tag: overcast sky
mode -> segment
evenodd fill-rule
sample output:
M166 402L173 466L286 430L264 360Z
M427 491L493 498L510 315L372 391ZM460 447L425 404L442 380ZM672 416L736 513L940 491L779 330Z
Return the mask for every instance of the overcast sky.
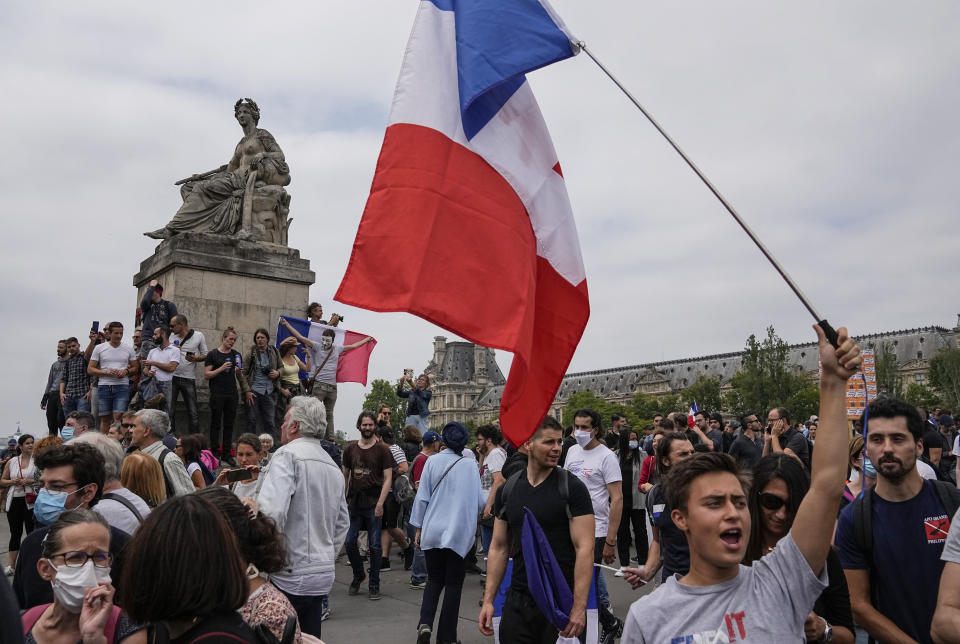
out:
M431 357L433 335L454 336L412 315L372 313L331 302L344 270L371 181L402 56L418 2L247 3L6 2L0 29L0 105L6 147L0 158L2 323L8 339L5 367L0 373L0 435L22 422L25 430L45 431L39 402L58 337L85 336L91 319L131 322L137 302L131 279L157 243L140 235L167 222L182 202L173 181L226 163L241 135L231 110L238 97L253 97L261 108L260 126L273 133L291 166L291 243L318 274L310 297L347 316L347 327L378 338L369 375L395 380L406 366L420 371ZM960 148L960 6L955 2L592 2L557 0L553 4L570 28L621 78L744 216L824 315L858 333L957 323L957 152ZM592 316L570 369L578 371L739 350L747 336L772 324L788 342L810 341L812 320L727 214L663 140L584 54L532 74L530 79L558 151L577 221L591 298ZM360 385L344 384L336 408L338 429L353 424L365 391ZM506 374L511 355L499 353L498 361Z

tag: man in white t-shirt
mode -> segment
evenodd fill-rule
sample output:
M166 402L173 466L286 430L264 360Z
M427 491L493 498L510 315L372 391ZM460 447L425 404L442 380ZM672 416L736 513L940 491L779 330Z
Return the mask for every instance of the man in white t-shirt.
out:
M820 327L816 326L822 367L818 443L813 460L810 488L798 509L790 531L771 552L750 566L740 565L750 540L751 518L747 500L749 482L731 456L716 452L695 454L672 467L664 485L674 524L686 534L690 551L690 570L685 576L670 576L660 588L631 605L620 644L675 642L726 642L795 644L806 642L804 624L816 599L827 586L826 564L847 468L846 382L861 364L860 351L843 327L838 330L838 350L831 346ZM629 573L626 580L639 585L640 579Z
M123 324L114 320L104 328L108 341L94 346L87 368L88 374L99 378L97 390L98 407L101 433L106 433L111 423L120 421L122 415L127 409L130 398L129 376L135 373L138 367L136 355L132 346L121 343L123 335Z
M482 459L480 466L481 487L487 496L487 501L481 516L480 527L482 551L485 558L488 553L493 534L494 518L492 514L492 510L497 490L505 481L502 473L502 469L507 457L506 450L501 446L502 438L502 433L496 426L488 424L478 428L476 448Z
M617 456L602 442L603 431L599 414L591 409L582 409L575 412L573 435L577 443L568 450L564 467L584 483L590 494L595 516L595 544L594 563L613 563L616 553L616 542L622 511L622 475ZM612 614L603 572L597 569L597 596L600 622L603 628L600 644L612 643L622 627L622 623Z
M196 378L196 366L204 364L208 350L203 332L190 328L187 318L179 313L171 321L171 328L173 332L170 337L171 344L178 346L181 354L179 363L173 375L169 404L171 409L175 407L178 397L182 396L188 416L190 433L200 433L200 427L197 401ZM177 434L173 413L171 413L171 433Z
M143 372L145 376L153 376L161 392L164 394L166 411L171 419L171 427L174 409L172 402L172 382L174 374L181 360L180 348L171 344L170 339L170 328L164 325L159 325L154 330L154 338L155 348L151 349L143 363Z
M310 378L314 380L312 395L320 400L325 406L327 423L325 439L333 441L334 435L334 408L337 396L336 372L340 355L356 348L372 340L369 336L353 344L337 346L336 340L336 333L332 328L323 330L320 342L316 342L305 337L296 330L285 318L281 317L278 322L284 325L290 334L303 344L310 347L313 371Z

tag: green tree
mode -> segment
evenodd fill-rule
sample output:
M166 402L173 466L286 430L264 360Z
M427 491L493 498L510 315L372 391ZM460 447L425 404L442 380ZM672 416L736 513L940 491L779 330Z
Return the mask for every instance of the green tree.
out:
M788 363L789 346L777 336L773 326L769 326L765 339L759 342L753 333L747 340L742 359L742 367L731 379L732 387L736 393L734 397L728 396L728 403L733 402L735 411L739 413L746 409L752 409L761 414L773 407L786 406L793 416L800 418L800 410L791 409L789 405L791 398L810 385L805 377L792 371ZM804 409L811 399L808 395L795 399Z
M401 429L403 421L406 417L406 409L407 399L397 396L395 386L385 379L376 379L371 382L369 393L365 397L363 408L378 414L383 405L390 407L392 414L391 426L395 429Z
M878 391L885 389L888 396L895 398L903 398L903 384L895 351L890 343L883 342L875 350L875 365Z
M943 403L952 410L960 410L960 349L950 349L937 354L930 362L929 376L931 385L941 394Z
M580 409L592 409L600 415L603 428L610 428L612 413L618 413L624 415L632 426L635 421L635 414L632 418L632 410L625 406L611 403L597 396L593 392L586 390L570 394L563 409L563 424L567 426L572 425L575 412Z
M792 423L801 422L805 421L812 415L819 413L820 399L819 387L808 383L807 385L797 390L789 397L785 406L789 410Z
M693 384L683 391L683 396L691 401L696 401L699 409L712 413L718 412L723 406L722 397L720 391L720 377L708 377L701 374Z
M909 383L903 396L903 400L912 405L932 409L940 404L940 398L935 391L921 384L913 383Z

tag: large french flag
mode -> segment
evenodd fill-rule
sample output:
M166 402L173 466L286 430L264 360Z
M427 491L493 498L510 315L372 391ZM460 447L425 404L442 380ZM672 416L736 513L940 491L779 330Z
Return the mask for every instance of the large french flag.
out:
M347 269L335 300L375 311L408 311L475 343L515 353L501 402L500 423L508 439L515 445L525 442L546 414L589 318L588 292L577 233L559 162L542 116L523 73L574 55L576 42L545 0L422 0L407 47L376 172Z
M377 340L373 340L349 352L340 354L337 364L336 377L337 382L356 382L366 386L369 360ZM305 320L288 316L283 316L301 335L315 342L320 342L324 331L328 329L333 331L335 335L334 343L340 347L353 344L368 336L355 332L334 327L318 324ZM291 335L285 326L278 323L275 346L279 348L282 341ZM298 348L297 355L305 362L306 356L303 348ZM311 375L300 370L300 377L302 381ZM313 365L314 370L320 365Z

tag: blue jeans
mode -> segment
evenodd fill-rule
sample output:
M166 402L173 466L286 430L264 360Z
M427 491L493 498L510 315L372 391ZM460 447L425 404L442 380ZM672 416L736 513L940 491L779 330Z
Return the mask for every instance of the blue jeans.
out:
M82 395L80 396L66 396L63 406L63 414L65 417L74 411L90 411L90 402Z
M411 573L411 582L420 583L425 582L427 577L427 571L425 557L423 552L419 547L415 547L414 556ZM416 531L416 527L408 523L406 525L406 532L411 543L414 543Z
M381 545L381 527L380 518L375 516L375 508L363 509L355 509L351 508L349 512L350 524L346 537L345 548L354 574L354 578L359 579L364 576L363 564L357 543L359 532L364 529L368 534L368 543L370 570L369 588L379 590L380 585Z
M326 596L308 596L294 595L282 590L281 591L289 600L296 612L300 627L302 632L315 636L319 639L321 636L321 627L322 623L321 618L323 605L323 601Z
M480 527L482 551L485 559L489 551L489 548L492 540L493 530L493 526L486 526L481 524ZM484 571L486 568L486 563L484 563Z
M405 425L412 425L418 428L421 432L425 432L429 430L429 427L427 417L416 415L408 415L405 420Z
M129 385L98 385L97 392L99 416L110 416L114 414L121 414L127 410L130 398L130 390Z

